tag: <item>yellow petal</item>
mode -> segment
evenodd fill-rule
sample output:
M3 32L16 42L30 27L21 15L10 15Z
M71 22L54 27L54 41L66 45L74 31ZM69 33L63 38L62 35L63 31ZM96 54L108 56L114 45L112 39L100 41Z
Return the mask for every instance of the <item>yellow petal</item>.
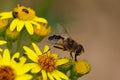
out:
M35 56L30 53L26 53L28 52L24 53L28 56L28 58L32 60L32 61L37 63L39 58L38 56Z
M19 58L20 54L19 52L18 52L14 54L11 59L10 66L14 68L16 68L16 60L15 62L14 58Z
M18 52L14 54L11 60L10 65L15 71L16 75L23 73L23 66L21 62L22 61L17 62L16 63L15 58L18 58L19 60L20 52L19 54Z
M36 73L40 72L41 69L39 65L34 63L34 65L31 71L32 73Z
M62 79L69 80L69 78L63 73L57 70L55 72L58 76L62 78Z
M20 59L20 60L19 64L23 65L26 61L26 57L22 56Z
M1 54L0 55L0 66L3 65L3 60Z
M21 53L17 52L12 56L11 60L14 60L14 58L17 58L21 55L19 54Z
M31 24L36 25L38 30L39 29L42 28L39 26L41 25L34 21L31 21Z
M27 30L30 35L33 35L33 31L34 32L32 24L31 25L30 21L26 21L25 24L25 26Z
M0 61L2 58L1 53L0 55Z
M3 40L0 40L0 45L6 44L7 42Z
M13 18L12 11L8 12L4 12L0 13L1 18L0 19Z
M50 53L50 49L48 45L45 45L44 48L44 53L47 53L45 52Z
M21 75L23 72L23 68L20 64L19 66L19 63L14 63L14 68L12 65L12 67L14 70L16 75Z
M55 73L55 71L50 74L57 80L63 80L58 76L59 75Z
M66 58L62 58L62 59L57 60L57 65L56 63L57 66L60 65L64 64L70 61Z
M50 55L52 55L56 60L58 58L58 54L54 53Z
M21 53L17 52L12 56L11 61L12 62L14 62L12 63L17 62L13 59L18 58L19 58L20 54Z
M52 77L51 73L47 72L47 74L50 80L54 80L53 75Z
M41 71L43 80L47 80L47 75L45 71L46 70L43 70Z
M10 53L8 49L5 49L3 53L3 59L4 65L10 65Z
M34 66L34 64L32 63L27 63L23 65L18 72L17 75L21 75L26 73L31 70ZM18 65L19 65L19 64L18 63Z
M37 17L36 18L35 16L34 21L45 23L47 24L48 23L46 19Z
M34 63L28 63L23 66L24 70L23 70L25 73L29 71L30 69L34 67Z
M17 25L17 31L20 32L23 28L25 23L23 22L25 21L19 20L18 24Z
M23 75L16 76L15 80L31 80L32 79L32 75L27 74L23 74Z
M15 19L11 22L10 27L11 32L12 31L17 27L17 22L18 24L19 19Z
M25 54L27 54L27 55L32 61L37 62L38 61L38 57L36 53L32 50L26 46L23 47L26 52Z
M32 45L34 49L37 54L37 55L41 55L42 53L38 46L34 43L32 43Z

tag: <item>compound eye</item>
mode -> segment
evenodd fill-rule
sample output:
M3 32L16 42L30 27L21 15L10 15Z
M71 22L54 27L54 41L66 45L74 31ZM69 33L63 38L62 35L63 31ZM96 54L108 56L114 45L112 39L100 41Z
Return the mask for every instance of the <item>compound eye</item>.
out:
M22 9L22 11L28 14L30 12L26 9Z
M82 45L78 45L78 47L76 49L76 53L79 53L84 52L84 49Z

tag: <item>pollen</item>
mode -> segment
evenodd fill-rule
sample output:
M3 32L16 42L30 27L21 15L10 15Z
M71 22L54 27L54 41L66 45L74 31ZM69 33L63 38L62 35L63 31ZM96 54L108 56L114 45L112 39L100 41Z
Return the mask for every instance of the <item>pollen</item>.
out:
M0 80L14 80L15 79L15 75L12 68L8 66L1 66L0 69Z
M55 70L56 66L56 59L54 57L47 54L44 54L39 56L38 63L41 68L47 72L51 72Z
M15 7L13 11L13 15L16 19L17 18L21 20L32 20L35 16L35 11L32 9L28 7L23 6L18 4L16 8Z

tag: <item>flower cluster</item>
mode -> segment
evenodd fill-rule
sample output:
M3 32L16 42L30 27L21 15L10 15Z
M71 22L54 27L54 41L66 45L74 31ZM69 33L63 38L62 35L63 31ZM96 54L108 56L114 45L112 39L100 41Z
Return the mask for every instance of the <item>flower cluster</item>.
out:
M12 11L6 12L1 12L0 15L0 31L5 28L9 30L5 30L6 33L4 33L7 36L12 38L13 39L17 37L18 35L24 28L25 27L27 31L30 35L37 35L38 37L42 36L42 37L46 36L50 33L51 29L49 26L47 29L48 24L47 26L48 23L46 19L39 17L37 17L34 10L28 7L23 6L19 4L18 3L17 7L15 7ZM12 20L9 25L8 21L9 19L13 19ZM1 33L2 35L3 33L2 31ZM11 34L12 33L14 34ZM10 34L12 35L9 35Z
M42 51L36 43L37 42L41 42L43 38L49 35L51 31L51 27L48 25L48 21L46 19L36 16L36 14L34 10L28 7L18 4L13 10L6 12L1 12L0 15L0 48L0 80L76 80L80 77L90 72L91 68L89 64L86 60L79 60L79 58L76 62L75 60L68 57L60 58L58 54L56 53L52 53L51 51L52 47L51 49L48 45L45 45L43 51ZM24 40L25 36L22 36L22 34L27 35L28 42L24 42L27 44L21 44L22 40ZM6 47L2 47L2 45L6 45ZM70 72L69 74L66 72ZM16 47L13 46L17 45L16 46Z

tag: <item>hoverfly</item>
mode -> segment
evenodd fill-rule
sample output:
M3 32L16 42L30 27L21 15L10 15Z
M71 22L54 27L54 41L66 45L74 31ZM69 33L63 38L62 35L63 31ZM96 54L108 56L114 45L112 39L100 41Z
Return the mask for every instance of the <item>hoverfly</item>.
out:
M53 35L48 37L49 42L50 41L54 41L54 46L53 47L60 49L64 51L69 51L70 52L70 56L73 58L72 52L73 53L74 51L75 54L74 59L75 57L75 61L77 61L77 56L81 54L83 51L84 53L84 47L80 44L78 43L69 36L66 29L62 26L59 24L57 24L57 27L60 33L64 33L64 35L63 36L59 35Z

